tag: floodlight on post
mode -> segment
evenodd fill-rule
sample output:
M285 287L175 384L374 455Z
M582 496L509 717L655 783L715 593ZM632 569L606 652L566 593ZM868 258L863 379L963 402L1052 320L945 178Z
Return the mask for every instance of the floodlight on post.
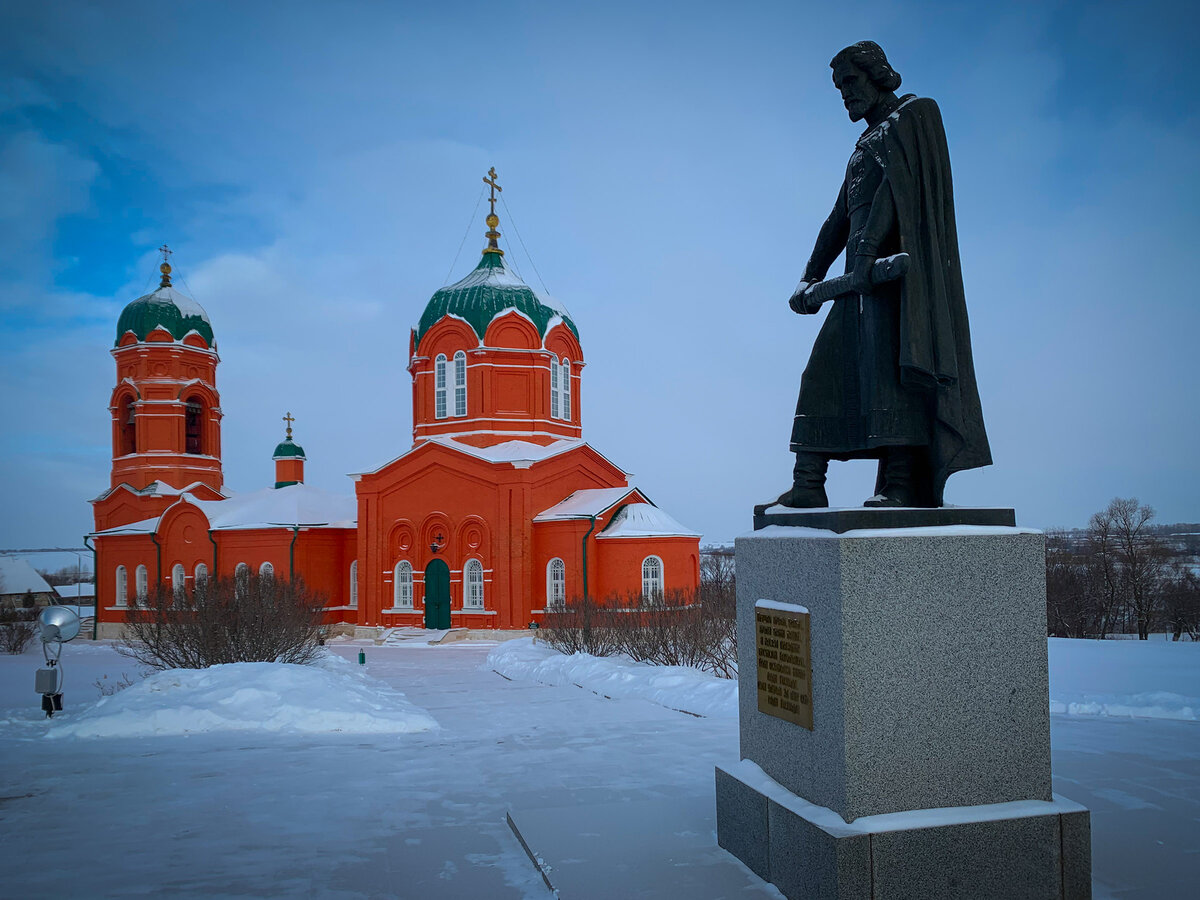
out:
M58 665L63 643L74 639L79 633L81 625L80 617L75 611L63 606L48 606L37 617L47 666L37 670L34 690L42 695L41 707L49 719L54 712L62 710L62 689L64 681L62 668Z

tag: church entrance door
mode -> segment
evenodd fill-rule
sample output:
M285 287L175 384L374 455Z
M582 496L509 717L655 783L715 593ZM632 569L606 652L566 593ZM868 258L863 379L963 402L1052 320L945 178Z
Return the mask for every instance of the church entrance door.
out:
M450 574L447 564L441 558L429 561L424 574L425 596L425 628L430 629L450 629Z

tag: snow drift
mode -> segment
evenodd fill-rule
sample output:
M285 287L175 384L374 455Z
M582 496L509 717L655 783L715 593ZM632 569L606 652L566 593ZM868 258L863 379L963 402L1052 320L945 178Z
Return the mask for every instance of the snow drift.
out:
M50 727L47 737L139 737L180 735L219 731L248 731L302 734L343 732L364 734L415 733L438 728L436 721L425 711L410 703L401 693L358 671L355 665L329 653L310 666L279 663L232 663L199 670L176 669L157 672L131 687L100 700L77 717Z

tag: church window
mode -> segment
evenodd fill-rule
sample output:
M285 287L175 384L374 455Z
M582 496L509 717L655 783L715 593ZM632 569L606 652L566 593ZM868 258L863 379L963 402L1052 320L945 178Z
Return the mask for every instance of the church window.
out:
M176 597L179 597L184 591L186 577L184 566L177 563L172 568L171 582L172 590Z
M351 563L350 569L349 604L352 607L357 607L358 603L358 566L357 559Z
M447 417L447 361L445 355L439 354L435 361L435 417L440 419Z
M560 410L561 418L567 420L571 420L571 368L569 360L562 360L560 383L561 381L561 397Z
M264 561L259 568L259 577L265 579L273 579L274 575L274 569L272 564L268 561Z
M244 562L240 562L235 566L234 573L234 588L235 596L239 598L243 598L247 595L250 575L250 568L248 564Z
M454 390L455 416L466 416L467 412L466 360L466 354L462 351L457 351L454 357Z
M145 565L140 565L136 568L135 575L136 605L145 605L148 597L148 574Z
M206 564L202 563L198 563L195 567L194 574L194 585L199 586L207 583L208 575L208 570Z
M655 556L649 556L642 562L642 597L651 602L660 602L663 595L663 564L661 559Z
M411 564L406 561L401 561L396 564L394 571L394 595L393 604L395 608L411 609L413 605L413 572Z
M482 563L477 559L470 559L464 567L464 609L483 609L484 603L484 575Z
M203 453L202 429L203 413L203 408L200 402L193 398L186 401L185 416L185 452L189 454L198 455Z
M559 380L560 376L559 367L556 360L551 359L550 367L551 395L551 418L559 418L560 402L560 391Z
M116 567L116 587L115 606L125 606L127 603L127 571L124 565Z
M565 603L565 562L560 558L555 558L550 561L547 567L547 608L562 608Z
M134 398L127 396L121 402L118 413L118 456L130 455L137 452L136 437L136 408Z

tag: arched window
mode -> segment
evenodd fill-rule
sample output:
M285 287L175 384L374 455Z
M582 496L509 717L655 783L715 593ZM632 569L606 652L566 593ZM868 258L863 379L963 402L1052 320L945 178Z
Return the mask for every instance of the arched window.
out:
M440 419L447 417L447 361L444 354L439 354L435 360L435 417Z
M194 572L194 585L198 587L207 583L208 577L208 570L206 564L202 563L198 563L195 567Z
M234 573L235 579L248 579L250 572L250 568L248 564L244 562L239 562L235 567Z
M349 605L356 608L358 604L358 566L357 559L351 563L349 581L350 579L349 590Z
M553 558L547 566L547 608L561 608L565 603L565 562L559 558Z
M126 395L120 402L118 413L118 442L117 455L122 456L137 453L136 430L136 403L134 397Z
M262 578L274 578L274 569L272 564L268 561L264 561L260 566L259 571L259 576Z
M171 582L173 592L177 595L181 594L184 590L186 577L184 566L178 563L172 567Z
M551 400L551 418L559 418L560 402L560 388L559 384L560 374L559 367L556 360L552 358L550 364Z
M457 351L454 356L454 416L467 416L466 359L466 354L462 351Z
M148 575L146 566L140 564L135 571L135 579L136 605L145 605L148 597Z
M116 567L115 605L124 607L127 603L127 572L125 566L121 565Z
M471 559L464 565L464 609L482 609L484 605L484 576L482 562L477 559Z
M203 407L201 401L194 397L186 400L185 415L185 453L198 455L203 454Z
M395 608L413 608L413 572L411 564L407 561L399 561L394 568L394 580L393 587L394 595L393 604Z
M660 558L653 556L649 556L642 562L642 594L645 599L652 602L661 601L663 594L663 564Z
M569 360L564 358L562 362L560 382L561 386L561 399L560 410L561 418L567 420L571 420L571 368Z

